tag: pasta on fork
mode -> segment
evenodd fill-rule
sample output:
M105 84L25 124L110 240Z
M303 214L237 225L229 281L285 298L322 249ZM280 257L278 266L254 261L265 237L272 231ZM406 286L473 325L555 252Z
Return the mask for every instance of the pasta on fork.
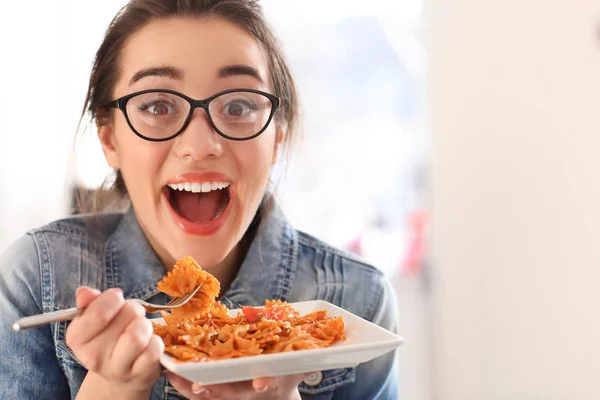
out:
M206 361L327 347L336 342L345 340L344 332L345 326L342 317L329 317L326 310L320 310L301 316L290 304L277 300L266 300L264 308L245 306L237 315L232 316L223 304L217 301L221 285L216 278L204 270L190 257L186 257L176 263L173 269L158 285L158 290L174 297L180 297L192 291L197 284L204 283L198 293L185 305L170 312L161 312L165 325L153 323L155 333L162 338L165 345L165 351L179 361Z
M220 283L214 276L203 270L199 266L192 257L187 256L176 263L172 271L168 272L167 276L157 285L157 289L161 292L173 297L182 297L193 291L196 286L202 283L202 287L188 303L178 308L171 310L170 319L185 321L194 319L209 313L220 291Z

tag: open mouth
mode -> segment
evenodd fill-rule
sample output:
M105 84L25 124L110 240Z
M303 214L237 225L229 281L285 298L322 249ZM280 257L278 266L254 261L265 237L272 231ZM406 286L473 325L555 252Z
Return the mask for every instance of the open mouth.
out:
M215 220L222 216L230 202L231 197L230 192L230 184L226 182L213 181L215 182L188 182L176 184L170 184L164 187L164 191L170 205L176 214L180 217L194 224L205 224Z

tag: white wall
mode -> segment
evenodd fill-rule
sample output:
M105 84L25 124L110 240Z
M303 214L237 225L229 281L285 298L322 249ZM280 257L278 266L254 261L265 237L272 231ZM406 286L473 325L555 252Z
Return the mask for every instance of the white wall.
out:
M13 241L29 229L67 215L69 203L69 174L77 172L86 176L105 175L106 169L99 171L77 170L72 161L75 134L87 87L87 81L94 54L112 17L125 2L124 0L108 0L101 2L69 0L44 1L35 0L30 2L4 2L0 16L0 76L2 80L2 93L0 97L0 253ZM99 164L104 167L105 162L99 150ZM92 131L87 136L94 140Z
M426 24L430 56L429 96L433 137L433 220L436 338L435 376L436 398L452 400L487 399L600 399L600 160L600 50L599 41L600 1L596 0L428 0Z
M70 124L64 111L69 104L64 90L69 72L61 60L65 58L67 50L66 43L67 31L64 26L56 23L65 8L41 1L36 4L36 12L32 11L30 2L11 2L2 5L0 21L0 47L2 51L0 69L2 91L0 100L0 254L9 243L32 227L63 215L66 203L65 179L70 151L70 138L74 134L75 124Z

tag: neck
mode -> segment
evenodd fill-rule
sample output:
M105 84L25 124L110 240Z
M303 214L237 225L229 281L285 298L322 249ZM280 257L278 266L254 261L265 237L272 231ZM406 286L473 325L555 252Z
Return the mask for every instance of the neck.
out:
M261 218L261 210L259 209L256 214L243 237L230 253L218 264L212 267L210 271L219 281L221 285L220 297L224 295L230 287L233 281L237 275L250 246L252 240L257 233Z
M210 273L215 276L220 283L221 288L219 298L223 296L230 287L238 272L244 260L249 247L250 241L245 236L221 262L215 265L210 268Z

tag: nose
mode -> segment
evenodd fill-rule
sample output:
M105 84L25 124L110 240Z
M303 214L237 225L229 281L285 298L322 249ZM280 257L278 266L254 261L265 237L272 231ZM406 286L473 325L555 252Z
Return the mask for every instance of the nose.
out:
M205 112L202 108L197 108L193 113L189 122L185 129L180 135L175 138L175 151L177 156L183 158L189 158L193 160L201 160L207 158L211 158L220 157L223 153L223 147L222 140L224 140L212 127Z

